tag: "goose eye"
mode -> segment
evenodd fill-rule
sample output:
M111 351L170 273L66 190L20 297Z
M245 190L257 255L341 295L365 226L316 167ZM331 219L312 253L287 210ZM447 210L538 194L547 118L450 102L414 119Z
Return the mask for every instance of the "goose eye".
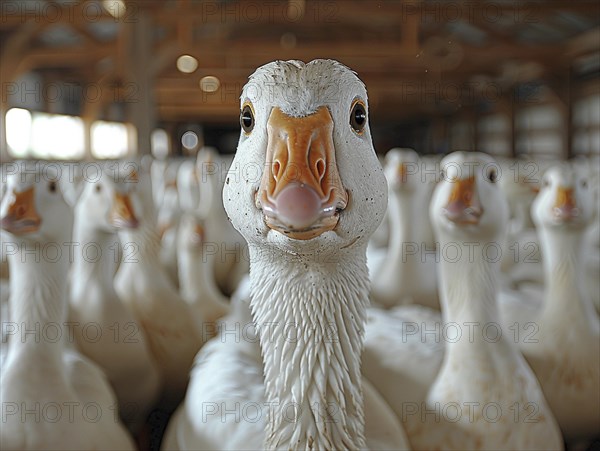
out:
M240 116L240 123L242 128L247 135L253 130L255 122L254 119L254 115L251 106L247 103L242 109Z
M549 180L546 178L544 178L542 182L543 187L548 187L550 184Z
M55 181L50 181L48 184L48 191L52 193L56 192L57 188L57 186Z
M495 169L491 169L488 173L488 179L491 183L495 183L497 180L497 172Z
M363 132L367 122L367 117L366 108L364 104L360 100L356 100L352 108L350 116L350 124L352 128L356 133L361 134Z
M101 193L102 187L102 186L98 184L98 185L95 186L95 191L99 193L100 191Z
M585 179L581 181L581 185L583 188L587 188L588 185L587 180L586 181Z

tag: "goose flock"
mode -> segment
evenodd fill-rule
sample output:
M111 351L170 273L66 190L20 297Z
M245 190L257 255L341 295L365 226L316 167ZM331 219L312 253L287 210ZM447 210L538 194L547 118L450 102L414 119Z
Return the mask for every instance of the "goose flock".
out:
M2 319L0 390L2 409L0 444L2 450L229 450L454 449L495 450L588 449L600 438L600 197L598 160L550 161L495 159L481 152L455 152L442 157L420 155L412 149L392 148L380 163L371 140L367 89L354 72L334 60L277 61L258 68L241 92L239 145L233 160L206 146L193 158L132 160L73 164L22 160L2 165L0 298ZM151 420L157 411L168 413L158 433Z

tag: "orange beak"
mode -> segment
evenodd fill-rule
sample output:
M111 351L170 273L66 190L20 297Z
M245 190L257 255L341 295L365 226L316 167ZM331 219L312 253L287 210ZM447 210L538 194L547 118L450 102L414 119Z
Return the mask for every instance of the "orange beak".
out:
M327 107L322 107L309 116L299 118L288 116L278 108L273 109L267 124L268 141L267 146L267 163L256 198L256 206L263 211L266 225L294 239L309 240L335 228L339 219L339 214L348 204L348 195L342 184L335 157L335 147L333 141L333 120Z
M554 217L567 221L579 216L579 211L574 194L573 188L567 188L560 185L557 189L556 199L553 208Z
M126 194L123 194L116 192L114 197L113 206L109 215L110 221L116 228L136 228L139 226L139 222L136 217L132 206L130 197Z
M397 169L397 172L398 178L401 183L405 183L407 180L407 167L405 163L400 163L400 164Z
M483 212L477 193L476 186L475 177L468 177L470 178L454 180L452 190L448 199L448 203L444 209L447 218L453 222L460 224L477 224Z
M196 245L200 245L204 242L205 234L204 227L200 224L195 224L194 229L191 236L191 240L192 244Z
M12 234L21 235L32 233L38 231L42 221L35 208L34 187L32 187L22 192L14 193L14 197L9 205L7 213L0 219L0 224L1 228Z

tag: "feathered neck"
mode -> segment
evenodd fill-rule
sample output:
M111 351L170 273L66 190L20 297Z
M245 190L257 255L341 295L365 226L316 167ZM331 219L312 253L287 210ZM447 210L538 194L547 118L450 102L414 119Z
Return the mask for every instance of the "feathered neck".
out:
M585 269L582 263L582 257L585 253L584 244L584 230L551 229L541 226L539 233L542 246L542 253L546 284L546 300L541 322L549 317L563 321L567 316L572 319L577 318L579 323L587 323L589 319L597 319L584 279L584 273Z
M73 235L75 242L79 244L78 252L74 252L72 271L74 275L71 286L71 299L76 301L88 297L92 287L108 301L116 299L116 294L113 284L113 280L118 260L118 236L114 233L97 230L81 221L76 217Z
M133 262L137 264L159 264L159 254L161 246L160 237L157 230L156 220L153 218L153 211L144 214L140 221L139 227L134 229L120 229L119 236L123 252L122 263L129 263Z
M366 248L340 251L336 258L323 258L319 261L274 250L269 251L250 244L252 294L251 309L259 334L264 365L266 399L270 406L265 443L266 449L359 449L365 447L363 400L360 366L369 289L369 282L366 261Z
M507 358L515 358L517 352L503 335L499 325L499 316L497 304L499 263L501 252L496 240L475 240L461 241L442 232L437 234L439 239L440 253L440 268L439 272L440 282L441 306L445 327L439 332L446 345L443 368L455 368L451 371L468 371L471 366L476 367L485 361L488 368L495 368L495 375L500 376L504 370L503 366Z
M424 226L428 212L424 206L426 203L424 189L420 190L414 191L403 190L405 191L390 190L388 205L388 213L391 229L390 241L387 259L388 267L393 267L396 271L399 271L398 267L413 263L421 258L420 255L409 259L405 248L407 243L418 246L420 250L427 240L425 234L426 230Z
M64 246L53 246L27 241L19 241L17 252L9 255L10 275L10 305L11 321L16 325L20 335L10 340L10 349L16 348L45 349L48 354L57 355L62 351L62 346L66 336L64 328L67 318L67 275L69 264L69 256L74 249Z

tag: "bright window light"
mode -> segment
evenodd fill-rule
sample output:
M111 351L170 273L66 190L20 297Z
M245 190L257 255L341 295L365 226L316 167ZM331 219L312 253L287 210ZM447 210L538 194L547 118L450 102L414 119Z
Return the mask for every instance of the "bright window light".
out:
M78 159L83 157L85 151L84 124L82 118L71 116L40 113L34 113L31 132L31 156L38 158L51 159Z
M121 158L126 156L132 147L132 143L136 134L132 127L125 124L116 122L96 121L91 125L91 151L93 156L97 158L104 159Z
M154 157L158 159L164 159L168 156L169 152L169 139L168 135L166 131L162 129L155 129L151 135L151 152Z
M6 114L5 121L6 129L6 137L8 145L8 150L12 157L17 158L27 158L30 147L30 140L32 124L32 118L31 114L28 110L19 108L11 108Z

